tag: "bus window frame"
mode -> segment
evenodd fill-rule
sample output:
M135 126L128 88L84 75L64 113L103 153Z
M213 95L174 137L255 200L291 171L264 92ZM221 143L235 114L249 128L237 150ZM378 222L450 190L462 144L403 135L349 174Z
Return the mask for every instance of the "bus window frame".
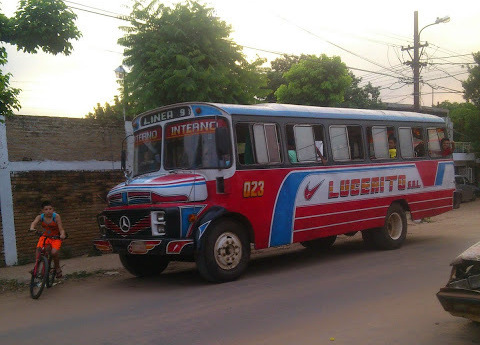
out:
M400 126L399 126L397 130L398 130L398 140L400 152L402 158L411 159L411 158L415 158L415 155L413 141L412 127ZM411 156L407 156L406 154L406 150L403 149L405 142L405 140L402 134L403 130L408 130L409 134L409 144L411 151L412 155Z
M355 162L353 163L364 162L366 159L366 146L365 148L366 137L364 132L367 125L365 124L333 124L329 126L328 136L332 153L332 159L336 162ZM345 130L347 143L346 147L348 148L348 159L335 159L334 149L333 142L331 134L331 128L340 128L344 126ZM359 129L360 138L358 142L359 146L358 149L361 150L361 158L352 158L352 149L350 141L349 127L358 127Z
M329 139L332 152L332 157L333 161L338 162L348 162L352 161L351 156L351 151L349 142L348 138L348 134L347 125L339 125L335 124L329 126ZM335 155L335 149L334 142L332 139L332 129L334 128L343 128L345 136L346 142L346 146L347 154L348 158L344 159L340 158L341 159L337 159Z
M443 138L447 138L446 128L444 127L427 127L426 129L428 142L427 140L428 153L430 157L435 159L442 158L442 152L441 141ZM432 150L430 144L430 137L429 133L432 129L437 135L438 148L436 150ZM444 135L442 139L438 134L438 129L442 129ZM438 154L433 155L432 152L433 152L438 150Z
M283 156L281 148L282 144L279 133L279 124L276 122L269 122L247 121L238 121L233 124L232 127L234 134L234 138L235 142L234 145L237 157L238 165L245 169L252 166L256 167L263 166L274 166L283 164ZM250 136L250 141L253 146L252 151L254 158L254 162L250 164L241 163L239 157L238 146L237 125L247 125ZM257 149L258 145L255 134L254 126L261 125L263 128L263 142L265 146L268 158L268 162L259 162ZM271 162L271 156L269 150L268 138L266 132L265 125L271 126L275 128L275 139L276 147L278 152L279 162Z

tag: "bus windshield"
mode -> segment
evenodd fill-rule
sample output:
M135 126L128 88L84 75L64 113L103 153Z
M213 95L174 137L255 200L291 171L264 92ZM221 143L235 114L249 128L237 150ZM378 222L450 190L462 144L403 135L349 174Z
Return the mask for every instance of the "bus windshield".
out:
M230 166L231 162L231 149L230 147L225 151L229 153L222 156L218 155L215 137L215 129L218 127L227 127L227 123L223 118L204 118L196 120L183 121L170 124L165 127L165 169L169 170L182 169L218 169Z
M160 170L161 158L161 149L162 129L160 125L155 127L149 128L135 133L134 154L133 176L139 175Z

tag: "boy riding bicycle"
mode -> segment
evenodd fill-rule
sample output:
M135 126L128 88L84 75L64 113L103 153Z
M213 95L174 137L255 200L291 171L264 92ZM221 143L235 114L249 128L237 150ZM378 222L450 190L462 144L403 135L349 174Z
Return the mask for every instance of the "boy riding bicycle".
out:
M62 240L66 238L66 234L62 224L60 215L54 212L54 209L50 201L45 201L41 203L42 210L42 214L38 215L31 224L30 231L36 231L36 228L39 223L43 230L43 233L38 242L36 252L36 258L37 260L41 252L40 248L44 245L44 236L50 237L51 236L59 236L60 239L47 238L45 241L45 245L51 245L51 252L56 268L56 278L62 278L62 273L59 262L59 251L61 247Z

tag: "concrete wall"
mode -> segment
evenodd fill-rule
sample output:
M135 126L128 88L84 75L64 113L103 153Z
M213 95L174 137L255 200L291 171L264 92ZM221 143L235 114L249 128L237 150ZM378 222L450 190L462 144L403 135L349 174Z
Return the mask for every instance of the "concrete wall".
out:
M56 210L61 215L70 237L64 244L67 253L74 256L85 254L93 248L91 241L99 234L95 216L105 207L104 198L109 189L123 180L123 173L119 170L121 149L125 133L124 125L112 126L102 126L91 120L84 119L18 115L6 120L5 124L0 124L0 202L2 214L0 225L0 266L33 261L36 238L26 232L36 215L40 214L40 202L46 198L52 201Z

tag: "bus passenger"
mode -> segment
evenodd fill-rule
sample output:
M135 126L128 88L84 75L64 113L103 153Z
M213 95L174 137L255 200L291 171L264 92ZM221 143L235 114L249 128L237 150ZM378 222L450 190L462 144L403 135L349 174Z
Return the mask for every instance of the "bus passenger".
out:
M289 159L291 163L297 163L298 161L297 155L296 152L294 145L291 145L291 143L288 147L288 153Z
M396 144L397 142L395 137L394 136L390 136L388 141L389 147L389 157L392 158L396 158L397 154Z
M454 143L452 142L447 138L444 138L440 140L441 152L442 157L446 157L452 155L454 148Z

